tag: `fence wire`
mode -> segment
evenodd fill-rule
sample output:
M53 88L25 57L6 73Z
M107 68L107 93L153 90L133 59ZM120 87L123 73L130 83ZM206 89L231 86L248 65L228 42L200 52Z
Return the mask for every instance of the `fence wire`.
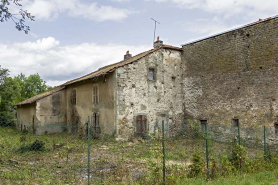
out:
M223 176L228 176L233 174L250 173L260 170L271 170L278 167L278 156L275 129L261 127L257 128L242 128L238 125L234 126L212 125L205 122L198 123L192 123L185 125L179 135L172 137L167 137L171 135L165 131L163 124L157 134L147 134L143 137L132 137L127 141L100 134L92 125L88 116L88 121L84 123L50 123L40 129L36 123L32 124L23 120L16 120L16 125L1 122L0 131L0 184L182 184L189 183L192 178L214 179ZM86 126L80 129L80 125Z

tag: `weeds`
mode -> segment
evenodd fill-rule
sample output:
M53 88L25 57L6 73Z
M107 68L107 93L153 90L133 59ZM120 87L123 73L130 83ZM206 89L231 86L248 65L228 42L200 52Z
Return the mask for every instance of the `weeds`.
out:
M87 141L78 137L77 135L61 134L45 135L39 136L28 133L23 135L19 132L13 129L7 127L0 130L0 184L87 184ZM275 182L274 180L278 175L277 169L278 165L278 151L269 150L270 158L265 161L263 150L255 150L238 145L230 145L209 140L209 154L210 158L209 168L210 174L208 182L205 171L207 165L204 161L205 151L205 142L203 138L191 139L185 136L172 139L167 139L165 147L166 151L166 184L221 184L220 181L229 184L241 183L240 178L249 184L255 182L251 178L256 178L260 180L266 179L265 182ZM104 137L97 140L91 140L91 184L162 184L162 150L161 139L152 137L151 140L138 140L134 139L129 142L116 142L114 138Z

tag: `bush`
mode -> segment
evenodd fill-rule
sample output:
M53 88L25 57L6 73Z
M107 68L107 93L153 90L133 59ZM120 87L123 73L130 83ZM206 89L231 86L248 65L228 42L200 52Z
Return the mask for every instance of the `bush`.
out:
M247 153L245 149L242 145L236 144L235 144L232 150L232 153L230 157L230 161L233 166L238 170L240 170L246 162L247 161L247 157L246 155Z
M194 152L192 159L192 163L193 164L189 165L189 171L188 176L192 178L192 177L196 177L202 174L203 172L203 162L201 154L197 151L198 152Z
M228 175L232 174L235 170L235 168L230 161L227 155L222 155L224 156L220 156L220 161L221 175L227 176Z
M22 152L33 151L43 151L45 150L44 145L46 144L42 141L37 140L31 144L21 146L18 150L19 152L24 153Z
M0 114L0 126L5 127L15 127L15 122L12 115L2 112Z

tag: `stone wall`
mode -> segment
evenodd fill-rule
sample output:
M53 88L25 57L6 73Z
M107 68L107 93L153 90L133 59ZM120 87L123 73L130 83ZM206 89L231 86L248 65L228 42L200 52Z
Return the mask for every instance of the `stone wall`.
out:
M232 31L187 45L183 45L183 53L182 57L183 71L184 76L183 81L183 87L186 119L203 120L208 120L208 124L232 126L232 118L239 119L240 126L244 128L260 128L264 125L273 132L269 131L268 141L278 139L274 132L274 123L278 121L278 48L278 19L276 18ZM248 132L245 137L251 137L254 133Z
M160 119L164 119L167 136L173 136L179 132L183 119L183 106L181 82L181 52L175 50L161 49L137 61L117 69L116 72L116 101L116 111L117 134L119 138L128 139L136 135L136 116L141 115L146 116L147 122L147 130L146 135L149 133L157 135L161 127ZM154 69L154 80L148 80L148 73L149 69Z

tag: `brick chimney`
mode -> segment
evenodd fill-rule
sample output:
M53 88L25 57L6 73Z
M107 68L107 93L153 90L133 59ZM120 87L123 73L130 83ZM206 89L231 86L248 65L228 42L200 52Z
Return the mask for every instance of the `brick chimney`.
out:
M126 60L132 57L132 54L129 54L129 50L128 52L127 50L126 55L124 55L124 60Z
M157 42L156 40L153 45L155 49L156 48L157 48L163 45L163 41L159 40L159 35L157 38Z

